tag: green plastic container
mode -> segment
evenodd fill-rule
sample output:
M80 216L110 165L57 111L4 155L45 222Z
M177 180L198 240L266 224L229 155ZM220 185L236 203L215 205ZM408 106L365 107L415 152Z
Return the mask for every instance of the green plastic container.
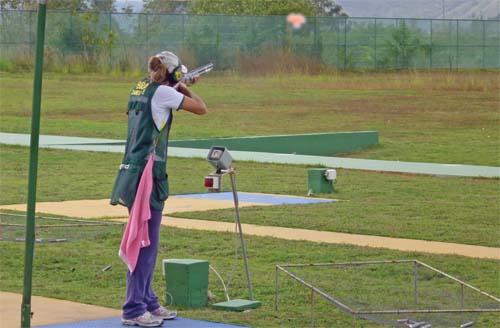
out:
M313 169L308 169L308 192L313 194L326 193L332 193L334 190L332 181L327 180L325 176L326 169L322 168L317 168Z
M164 276L166 283L166 304L172 303L173 305L194 308L199 308L207 305L208 297L208 278L209 264L207 260L185 259L167 259L163 261Z

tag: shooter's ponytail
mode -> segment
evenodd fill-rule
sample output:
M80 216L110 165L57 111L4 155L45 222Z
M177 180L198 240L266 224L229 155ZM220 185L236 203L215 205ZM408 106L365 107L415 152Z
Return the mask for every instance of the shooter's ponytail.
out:
M162 83L166 80L167 74L167 66L163 65L160 59L161 58L159 58L155 56L150 57L150 58L148 62L148 72L149 70L151 80L158 83Z

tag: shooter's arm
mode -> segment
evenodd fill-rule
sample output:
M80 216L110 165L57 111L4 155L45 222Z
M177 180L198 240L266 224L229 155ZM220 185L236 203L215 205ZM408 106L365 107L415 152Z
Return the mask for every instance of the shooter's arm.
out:
M207 113L207 107L202 98L197 95L191 90L187 88L185 84L180 83L177 88L178 91L184 94L184 100L181 107L183 109L198 115L203 115Z

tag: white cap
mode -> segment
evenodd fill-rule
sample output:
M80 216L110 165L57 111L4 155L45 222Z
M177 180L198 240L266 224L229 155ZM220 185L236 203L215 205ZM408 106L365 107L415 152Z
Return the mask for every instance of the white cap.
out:
M169 51L163 51L155 55L155 57L158 57L162 63L162 64L166 66L169 73L172 73L176 67L181 66L181 70L183 74L187 73L187 69L186 66L182 65L182 64L179 58L173 53Z

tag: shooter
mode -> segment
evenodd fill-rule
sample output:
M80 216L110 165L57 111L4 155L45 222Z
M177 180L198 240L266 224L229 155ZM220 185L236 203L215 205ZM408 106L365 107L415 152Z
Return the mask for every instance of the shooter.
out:
M148 59L149 77L137 83L130 93L128 104L128 133L125 152L112 192L111 205L121 204L129 209L129 218L120 247L119 254L128 267L126 283L126 299L123 307L122 324L131 326L150 327L160 326L165 319L174 319L177 313L159 305L158 298L152 289L153 274L158 250L160 226L164 204L168 196L168 176L166 171L169 134L172 124L174 111L184 110L202 116L208 111L203 100L187 87L186 83L195 83L200 75L212 69L213 65L207 68L190 73L173 52L164 51Z

